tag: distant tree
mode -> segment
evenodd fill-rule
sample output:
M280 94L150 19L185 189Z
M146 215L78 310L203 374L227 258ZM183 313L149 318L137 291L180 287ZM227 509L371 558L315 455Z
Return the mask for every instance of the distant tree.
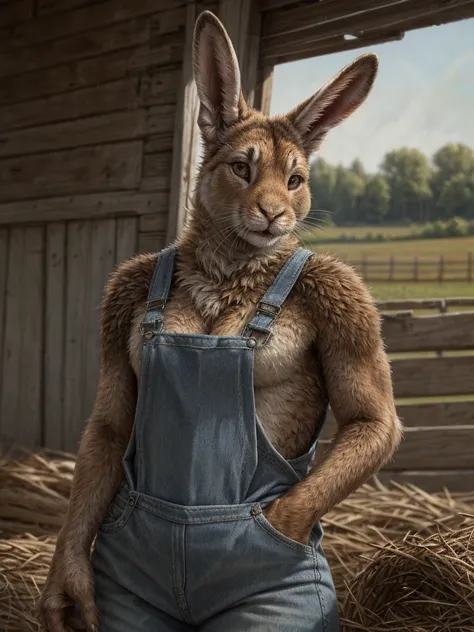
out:
M422 222L427 220L429 207L427 203L431 196L430 180L431 174L428 158L418 149L410 148L403 148L389 151L385 156L380 168L382 173L387 179L390 190L390 207L388 216L392 221L407 220Z
M333 199L334 221L338 224L355 225L361 221L359 214L359 205L364 194L366 184L365 177L363 177L350 168L348 169L340 165L336 170L336 181L333 194Z
M318 158L312 163L310 171L311 208L308 220L308 223L316 223L328 218L328 212L331 220L334 209L334 189L336 182L336 168L328 163L323 158Z
M440 194L437 205L441 212L443 217L450 218L457 216L465 218L474 218L474 171L469 174L463 173L457 173L442 184Z
M468 217L473 203L473 197L471 185L474 172L474 153L470 147L460 143L452 143L444 146L435 153L432 160L433 166L431 184L437 216L441 218L448 218L457 214Z
M389 210L390 204L390 188L386 178L380 174L370 177L366 185L364 194L359 204L359 212L360 220L366 224L382 224L385 220Z
M361 160L357 158L351 164L349 168L349 169L361 178L365 179L366 175L366 174L364 166Z

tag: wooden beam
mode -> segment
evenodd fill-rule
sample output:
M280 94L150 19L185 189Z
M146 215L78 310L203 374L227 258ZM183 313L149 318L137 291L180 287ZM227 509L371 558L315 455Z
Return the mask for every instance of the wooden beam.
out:
M465 350L474 349L474 312L439 314L425 316L399 315L383 315L383 335L388 353L427 351L452 350Z
M377 306L380 311L392 311L415 310L437 309L442 312L451 307L474 307L474 297L456 297L458 298L434 299L419 299L378 301Z
M415 3L407 3L403 9L397 3L386 7L374 6L372 0L368 0L363 4L368 8L364 11L355 11L342 13L340 7L337 11L329 6L325 13L317 4L307 8L303 14L299 12L291 23L288 16L275 28L264 19L263 26L264 37L261 44L261 58L263 63L281 63L285 61L322 54L324 50L323 42L327 41L328 47L335 48L330 39L338 37L343 38L346 34L361 35L361 41L368 40L369 36L380 38L382 34L404 31L457 20L474 15L474 2L470 0L454 0L449 6L433 4L433 0L419 0ZM360 46L358 39L348 41L347 45L352 42L354 48ZM291 40L288 37L288 32L292 32Z
M117 192L77 195L62 197L45 198L0 204L0 226L4 225L48 221L55 221L81 219L95 219L104 217L157 214L166 214L169 198L169 191L143 193L120 191Z
M185 222L187 208L190 206L192 193L194 186L196 167L196 151L198 134L197 121L199 102L193 74L192 46L194 31L194 27L197 16L196 1L188 2L186 13L185 40L184 58L180 85L178 91L171 173L171 181L168 224L166 235L166 243L174 241L179 235Z
M440 492L446 489L451 493L474 492L474 470L445 470L417 471L416 469L405 471L393 471L387 468L381 471L378 475L379 480L386 485L393 481L404 485L411 484L416 486L430 493Z
M474 425L474 400L469 401L433 403L407 404L397 406L397 412L403 424L404 428L429 428L459 426L470 426ZM337 429L337 423L331 410L321 435L321 439L328 440L335 436Z
M259 69L257 84L255 94L255 99L253 107L260 110L265 114L269 115L271 107L271 99L273 86L274 70L274 66L270 65Z
M405 398L436 397L455 395L474 395L474 356L455 356L451 357L419 358L413 359L398 359L392 361L393 380L395 396L400 399Z

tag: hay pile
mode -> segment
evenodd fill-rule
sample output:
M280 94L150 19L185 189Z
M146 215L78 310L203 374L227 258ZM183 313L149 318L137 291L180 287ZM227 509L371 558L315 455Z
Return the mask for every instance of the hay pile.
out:
M339 598L343 632L442 632L474 632L474 494L452 495L446 493L428 494L410 485L386 487L379 483L364 486L324 518L324 549L331 567ZM74 465L73 457L54 454L34 454L16 460L0 459L0 631L5 632L38 632L34 614L34 603L45 580L57 530L65 513Z

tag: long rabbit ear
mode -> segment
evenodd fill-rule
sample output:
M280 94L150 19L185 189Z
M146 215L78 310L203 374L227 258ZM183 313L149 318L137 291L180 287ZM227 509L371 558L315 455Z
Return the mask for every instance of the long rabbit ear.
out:
M308 156L317 150L321 142L329 130L339 124L354 112L365 100L373 86L378 70L378 56L372 52L360 56L350 64L345 67L330 81L315 94L301 103L287 115L302 137L305 150Z
M239 117L239 106L241 99L241 84L239 67L235 51L224 27L215 15L208 11L203 11L196 21L194 34L193 51L194 75L200 100L200 107L198 122L204 139L208 141L215 141L219 131L235 123Z

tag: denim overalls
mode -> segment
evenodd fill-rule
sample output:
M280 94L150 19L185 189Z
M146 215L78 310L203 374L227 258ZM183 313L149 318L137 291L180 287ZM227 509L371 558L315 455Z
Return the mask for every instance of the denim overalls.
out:
M142 331L144 338L138 400L133 433L124 458L125 482L118 491L101 526L93 554L96 600L101 619L100 632L189 632L339 632L335 593L329 568L321 548L322 529L317 523L309 545L298 543L279 533L265 518L261 509L304 477L315 448L301 457L287 462L270 443L255 413L253 369L255 347L268 342L272 326L311 252L299 249L289 258L260 303L255 317L247 324L241 336L214 336L198 334L171 334L163 331L163 314L172 281L176 247L163 251L158 259L150 289Z

